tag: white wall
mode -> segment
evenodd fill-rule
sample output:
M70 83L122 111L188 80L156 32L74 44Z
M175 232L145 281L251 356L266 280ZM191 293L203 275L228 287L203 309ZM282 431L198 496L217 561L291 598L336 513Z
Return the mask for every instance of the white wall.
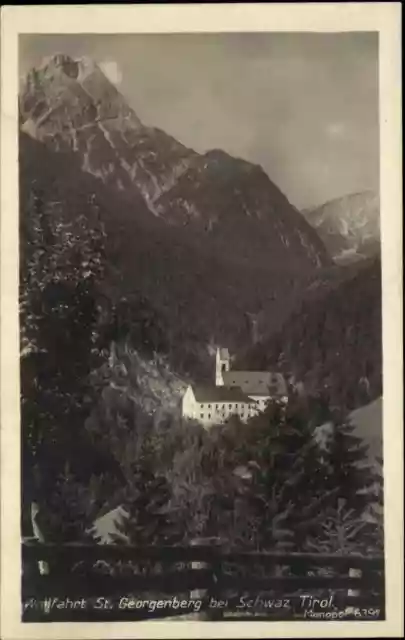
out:
M182 413L183 417L187 417L193 419L195 418L195 399L193 391L191 386L188 387L182 399Z
M245 422L251 417L265 409L269 398L261 396L251 397L252 403L234 402L205 402L201 403L196 400L191 386L189 386L184 395L182 401L182 413L183 417L197 420L205 426L209 426L213 424L220 424L227 420L231 415L238 415L241 420Z
M246 403L224 402L211 402L201 403L195 402L194 409L194 417L205 425L208 426L214 424L221 424L232 415L238 415L242 421L246 421L251 417L257 413L257 410Z

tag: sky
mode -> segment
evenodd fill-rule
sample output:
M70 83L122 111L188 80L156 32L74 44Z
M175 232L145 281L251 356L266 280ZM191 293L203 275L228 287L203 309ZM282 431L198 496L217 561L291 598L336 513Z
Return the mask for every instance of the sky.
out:
M378 35L374 33L342 33L151 34L109 35L20 35L20 76L53 53L65 53L74 57L88 56L95 60L120 91L145 125L159 127L187 146L201 152L216 148L260 165L297 208L314 206L349 193L379 188L378 57Z

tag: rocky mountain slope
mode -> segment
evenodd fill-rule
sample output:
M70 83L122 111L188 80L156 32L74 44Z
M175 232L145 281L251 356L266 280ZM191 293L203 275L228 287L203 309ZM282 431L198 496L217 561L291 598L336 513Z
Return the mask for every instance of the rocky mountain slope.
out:
M29 228L32 191L40 189L43 204L51 216L60 215L66 220L76 221L82 214L90 219L95 205L106 232L107 256L111 268L105 284L106 294L117 300L142 295L153 306L166 328L168 349L189 371L205 358L211 368L207 344L224 343L234 350L251 339L251 319L264 312L275 317L282 311L285 300L300 288L300 283L332 262L319 236L259 167L216 150L200 156L160 130L144 126L116 89L93 62L83 59L76 61L58 54L29 72L20 92L20 152L21 226Z
M372 190L348 195L330 201L317 208L304 210L303 213L307 220L318 232L326 247L335 261L343 263L353 262L379 253L380 247L380 210L379 195Z
M30 71L20 93L20 117L22 130L55 151L72 150L78 157L82 170L88 172L116 190L142 197L149 212L165 223L176 226L190 226L195 233L213 236L210 240L218 245L218 250L225 250L224 243L237 242L231 250L249 258L259 253L262 259L273 256L273 262L287 260L300 268L323 265L328 262L324 247L299 213L259 167L231 157L219 150L200 155L184 146L159 129L144 126L117 90L107 79L96 64L87 59L74 60L59 54L43 62L41 67Z

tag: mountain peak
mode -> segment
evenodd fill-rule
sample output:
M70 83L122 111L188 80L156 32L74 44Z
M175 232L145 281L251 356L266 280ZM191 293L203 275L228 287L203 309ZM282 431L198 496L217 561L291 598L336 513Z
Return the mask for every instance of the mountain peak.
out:
M34 73L39 71L49 75L53 73L62 73L71 78L77 79L78 75L78 62L76 61L68 55L63 53L56 53L54 55L44 58L38 69L31 69Z
M91 58L84 56L77 60L79 70L78 81L80 82L84 80L88 76L96 72L102 73L101 69L98 66ZM108 80L104 74L103 74L106 80Z
M214 236L220 250L233 238L233 250L240 259L247 260L256 252L267 262L269 253L279 257L279 263L287 260L309 269L329 261L326 251L316 233L290 204L287 199L259 166L232 156L218 148L201 155L186 147L164 132L151 127L145 127L122 95L93 60L86 57L75 59L63 53L57 53L44 61L42 66L31 71L20 95L21 130L56 151L75 151L83 172L89 173L116 191L134 200L142 198L150 212L166 224L180 228L191 225L193 233Z
M318 232L335 261L342 262L361 260L364 256L376 255L379 251L380 235L380 204L378 192L370 190L348 194L339 198L335 198L313 209L309 209L302 211L308 221Z

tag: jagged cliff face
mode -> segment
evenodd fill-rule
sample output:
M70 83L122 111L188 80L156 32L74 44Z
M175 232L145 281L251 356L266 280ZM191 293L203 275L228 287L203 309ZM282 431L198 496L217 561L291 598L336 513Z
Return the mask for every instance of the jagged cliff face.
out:
M152 416L158 421L167 414L181 415L181 398L187 387L187 381L173 373L166 359L156 354L152 357L147 357L130 348L126 345L117 345L114 342L108 360L95 374L99 380L103 382L103 390L104 398L108 403L113 404L119 401L132 402L147 415Z
M121 190L139 190L153 210L153 202L184 168L192 153L168 136L157 130L144 127L135 113L127 104L116 88L110 83L96 64L88 59L73 60L66 56L58 55L44 62L42 68L30 70L21 92L20 109L23 121L22 130L38 140L46 143L56 151L71 149L80 155L82 169Z
M371 190L352 194L330 201L319 207L303 212L307 220L318 232L330 254L336 262L352 262L379 254L380 247L380 206L379 195Z
M31 70L21 88L20 97L20 118L22 131L58 152L69 150L74 151L83 172L92 174L110 188L129 197L142 198L150 214L167 226L186 228L188 234L210 242L220 255L226 252L241 260L260 262L264 266L304 271L327 264L329 260L326 250L316 233L267 176L260 167L232 157L221 151L213 151L201 155L187 148L159 129L144 126L136 114L95 63L87 59L74 60L67 56L60 54L44 61L40 68Z

